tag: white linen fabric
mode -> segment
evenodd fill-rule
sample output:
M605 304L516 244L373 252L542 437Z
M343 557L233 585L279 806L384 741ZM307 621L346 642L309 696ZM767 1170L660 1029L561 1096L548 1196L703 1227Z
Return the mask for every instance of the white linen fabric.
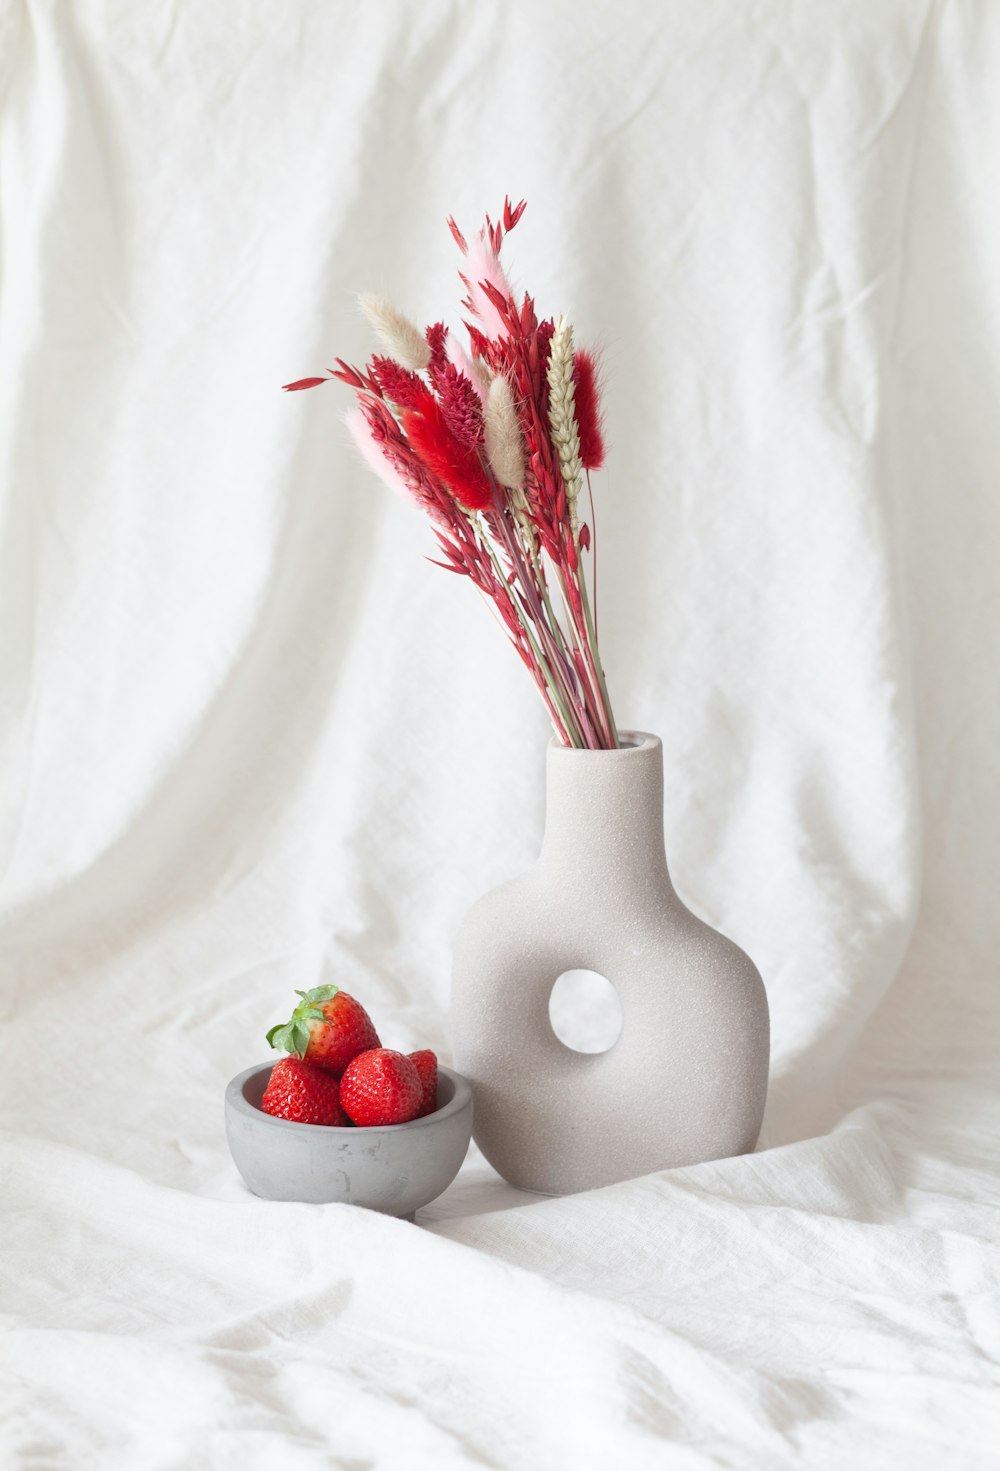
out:
M274 0L2 0L0 26L2 522L0 560L3 1351L0 1460L6 1469L649 1467L985 1468L1000 1465L998 845L1000 554L1000 5L560 0L545 5ZM596 481L601 642L620 723L664 738L668 856L685 899L755 956L773 1007L773 1079L759 1152L560 1200L519 1195L473 1154L453 1187L412 1225L350 1209L260 1202L242 1187L221 1134L221 1093L301 987L333 979L366 1000L388 1045L447 1049L449 938L471 899L532 861L543 822L544 711L471 587L428 566L429 529L359 466L340 420L351 396L338 384L287 397L279 385L369 351L353 293L381 289L418 320L461 323L450 211L468 232L509 193L530 203L505 255L514 281L604 349L609 462Z

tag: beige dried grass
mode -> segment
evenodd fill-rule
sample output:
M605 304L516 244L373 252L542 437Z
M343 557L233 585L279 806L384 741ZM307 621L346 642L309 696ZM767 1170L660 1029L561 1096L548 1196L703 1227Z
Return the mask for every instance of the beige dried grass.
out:
M500 483L514 489L520 488L524 480L524 444L511 389L506 378L499 374L490 382L484 412L485 444L488 462L495 477Z
M429 365L431 358L430 348L422 332L385 297L370 293L364 293L358 296L358 303L382 344L393 359L412 371L421 371Z
M557 319L551 343L547 374L549 389L549 422L552 441L556 449L574 532L577 525L577 501L582 481L582 465L578 427L576 422L573 371L573 329L567 318L563 315Z

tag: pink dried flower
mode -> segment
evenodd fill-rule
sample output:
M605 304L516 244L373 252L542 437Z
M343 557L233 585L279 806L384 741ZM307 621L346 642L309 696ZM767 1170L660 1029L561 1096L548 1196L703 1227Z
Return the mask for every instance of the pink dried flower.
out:
M449 335L446 340L445 349L447 360L469 379L476 391L481 401L485 402L489 384L489 375L480 359L473 360L453 335Z
M488 335L496 336L505 330L504 320L496 309L495 301L498 296L507 301L512 295L511 287L494 252L485 241L480 240L468 248L466 267L459 275L468 290L468 296L463 304L477 317Z
M384 483L408 499L419 500L396 466L386 454L384 442L380 443L373 438L371 426L360 408L355 408L344 414L345 422L357 448L367 464Z

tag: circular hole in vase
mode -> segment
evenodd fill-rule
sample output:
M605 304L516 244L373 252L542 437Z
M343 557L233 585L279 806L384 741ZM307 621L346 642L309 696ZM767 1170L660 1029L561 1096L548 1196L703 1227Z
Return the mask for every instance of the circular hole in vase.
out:
M622 1030L623 1015L619 996L613 984L599 973L583 968L564 971L554 983L549 1000L549 1018L552 1029L559 1041L571 1050L590 1054L606 1052L615 1044Z

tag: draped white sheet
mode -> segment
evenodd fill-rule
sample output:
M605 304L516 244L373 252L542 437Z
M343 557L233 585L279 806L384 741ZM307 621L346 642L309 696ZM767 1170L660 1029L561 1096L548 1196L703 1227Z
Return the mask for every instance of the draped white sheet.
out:
M0 618L3 1097L3 1465L20 1468L655 1467L988 1468L1000 1447L997 1107L1000 440L1000 7L987 3L563 0L544 5L273 0L4 0L0 8L0 387L3 481ZM773 1006L773 1081L759 1153L548 1202L516 1194L475 1157L417 1227L357 1211L255 1201L234 1175L220 1127L223 1084L256 1057L295 987L333 977L366 999L391 1045L447 1047L449 937L470 899L531 861L541 832L544 716L529 683L469 587L427 566L429 531L357 466L340 421L346 389L282 396L279 384L368 351L352 293L383 289L418 319L458 321L457 259L444 216L470 228L509 191L530 201L507 256L514 280L604 348L610 464L597 483L601 638L620 723L663 735L669 856L681 892L758 960Z

